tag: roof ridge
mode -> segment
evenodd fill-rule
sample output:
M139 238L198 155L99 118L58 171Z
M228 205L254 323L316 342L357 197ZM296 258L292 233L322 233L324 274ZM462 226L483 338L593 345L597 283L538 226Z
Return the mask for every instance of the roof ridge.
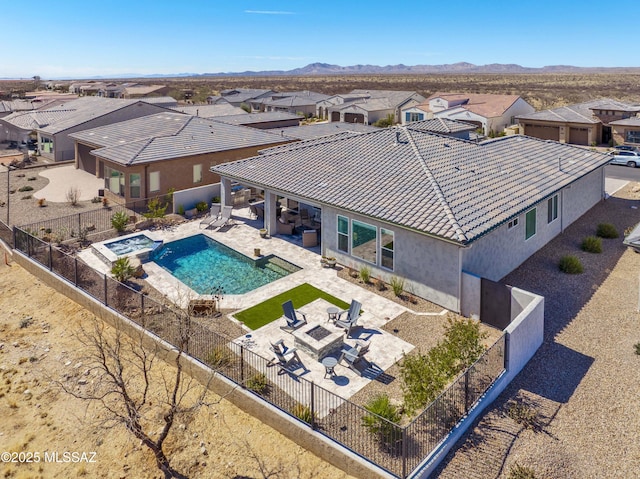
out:
M137 152L131 157L127 164L131 165L132 164L134 163L136 158L155 140L155 137L150 137L152 138L147 138L141 145ZM123 145L116 145L116 147L119 146L125 146ZM131 142L134 143L136 142Z
M423 169L427 175L428 180L432 186L441 205L445 212L451 226L455 229L458 241L465 242L469 240L461 227L449 205L441 188L435 177L429 168L424 158L420 152L411 133L406 127L403 126L398 128L406 133L409 139L409 142L415 155L420 162Z

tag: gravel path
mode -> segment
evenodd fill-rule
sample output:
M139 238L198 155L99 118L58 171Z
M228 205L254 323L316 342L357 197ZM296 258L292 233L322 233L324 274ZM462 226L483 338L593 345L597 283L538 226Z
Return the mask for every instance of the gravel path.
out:
M582 238L593 233L598 222L614 223L620 233L640 221L639 187L631 183L613 197L599 204L502 281L545 296L545 342L528 365L449 455L434 476L440 478L507 478L515 464L532 469L536 478L623 478L638 477L640 466L640 443L636 437L639 430L640 357L634 353L634 346L640 339L638 292L640 256L622 246L622 238L603 240L603 254L583 253L579 248ZM585 269L582 275L565 275L557 270L557 260L565 254L574 254L581 258ZM514 402L522 403L524 410L534 414L531 429L511 419L507 413Z

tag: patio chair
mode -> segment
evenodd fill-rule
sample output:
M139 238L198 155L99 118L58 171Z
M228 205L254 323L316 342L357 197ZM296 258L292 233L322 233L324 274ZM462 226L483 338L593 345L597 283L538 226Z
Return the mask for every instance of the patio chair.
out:
M215 221L211 223L209 227L214 228L219 228L226 225L231 222L231 217L233 206L225 206L222 208L222 212L219 218Z
M296 348L289 348L285 345L283 340L279 339L278 341L269 343L272 345L270 348L275 355L267 364L269 366L277 365L280 369L280 373L286 372L291 374L298 369L303 368L306 372L307 369L302 362L297 352Z
M258 217L258 213L257 208L255 205L251 204L249 206L250 214L250 218L253 219L257 219Z
M348 310L341 311L338 315L335 325L339 327L344 328L346 332L348 337L351 333L352 328L356 325L360 312L362 304L353 299ZM343 320L342 317L346 312L346 316Z
M366 345L362 345L358 344L354 347L349 347L342 349L340 359L339 357L339 362L343 362L347 367L355 372L360 376L362 376L363 372L368 368L370 364L364 357L369 348L368 341Z
M286 326L279 327L284 331L291 332L306 324L307 324L306 315L303 313L294 309L292 301L290 300L282 304L284 315L287 322Z
M207 228L214 222L219 218L220 213L221 209L221 205L215 203L211 205L211 206L207 215L202 219L200 223L201 229L203 225L207 225L204 227Z
M300 212L300 217L302 226L307 228L314 229L314 222L312 218L310 217L309 212L307 209L301 209Z
M277 234L280 234L293 235L295 226L294 223L289 223L285 221L282 217L279 217L276 222L276 230Z

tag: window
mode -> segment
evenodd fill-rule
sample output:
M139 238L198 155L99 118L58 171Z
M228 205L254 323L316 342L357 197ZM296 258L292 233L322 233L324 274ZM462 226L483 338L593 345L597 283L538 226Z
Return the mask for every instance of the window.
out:
M139 173L129 174L129 178L130 198L140 198L141 184L141 176Z
M107 166L104 167L105 184L105 188L113 193L117 195L124 196L124 174L117 170L111 168Z
M193 181L194 183L198 183L202 181L202 166L201 164L197 164L193 166Z
M625 141L629 143L640 143L640 131L626 131L626 137Z
M377 263L377 228L371 225L354 220L353 219L352 224L351 255L362 259L368 262L375 264Z
M46 153L52 153L54 145L53 138L50 138L42 136L41 139L42 151Z
M548 200L548 223L550 223L558 218L558 195L554 195L553 197Z
M412 122L418 121L422 121L424 118L424 114L422 113L406 112L405 119L407 123Z
M508 229L511 229L518 225L519 221L519 218L514 218L514 219L508 222Z
M526 213L526 218L525 239L527 240L536 234L536 207Z
M388 269L393 270L394 266L394 235L393 231L387 230L381 227L380 231L381 241L381 266Z
M349 222L348 218L342 216L338 216L338 250L348 253L349 237Z
M160 172L150 172L149 177L149 188L150 192L159 192L160 190Z

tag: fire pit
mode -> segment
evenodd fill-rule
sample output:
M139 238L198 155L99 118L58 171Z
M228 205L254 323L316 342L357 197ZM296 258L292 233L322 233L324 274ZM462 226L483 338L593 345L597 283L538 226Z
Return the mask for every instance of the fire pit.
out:
M316 324L310 324L293 331L294 341L295 346L318 360L320 360L326 356L336 351L341 349L343 342L343 329L338 329L334 330L325 328L324 326Z

